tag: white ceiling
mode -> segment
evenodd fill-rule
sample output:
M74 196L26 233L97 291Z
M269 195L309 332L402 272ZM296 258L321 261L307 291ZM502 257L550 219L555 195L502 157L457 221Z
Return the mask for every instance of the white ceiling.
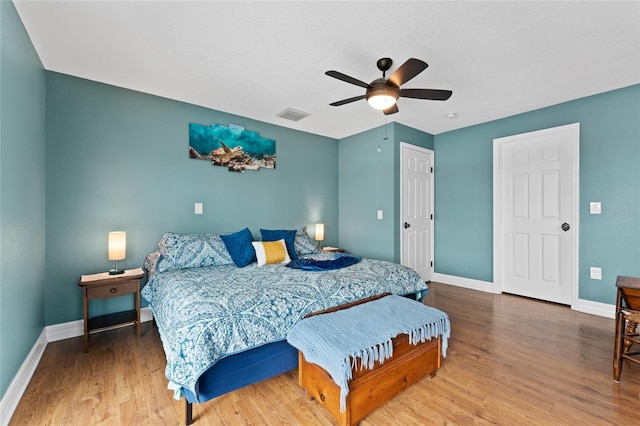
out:
M367 82L381 77L375 62L385 55L395 60L391 72L411 56L428 62L429 68L402 87L452 89L454 95L446 102L401 98L398 103L400 112L387 119L434 134L480 123L598 93L640 83L640 1L538 1L404 2L384 1L336 2L104 1L13 1L46 69L198 105L333 138L342 138L386 123L382 112L372 109L364 100L338 107L328 106L331 102L364 94L364 89L324 75L331 68ZM296 123L275 116L287 107L312 114ZM457 113L455 120L444 117L449 112Z

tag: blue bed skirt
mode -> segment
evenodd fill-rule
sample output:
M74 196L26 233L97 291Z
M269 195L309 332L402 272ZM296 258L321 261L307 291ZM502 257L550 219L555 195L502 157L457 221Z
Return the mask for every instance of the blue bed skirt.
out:
M225 357L219 361L202 375L198 382L199 400L188 390L184 389L184 395L188 402L193 403L205 402L216 397L240 388L278 375L298 367L298 351L285 340L274 342L249 350Z

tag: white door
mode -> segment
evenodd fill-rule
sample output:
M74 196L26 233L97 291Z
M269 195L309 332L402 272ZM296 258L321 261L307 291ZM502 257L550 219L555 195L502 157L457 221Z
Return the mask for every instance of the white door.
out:
M424 281L430 281L433 273L433 160L434 156L433 151L401 142L401 165L400 169L401 181L401 263L417 271Z
M498 278L502 291L563 304L573 304L577 282L578 171L579 145L579 123L494 140L494 168L498 168L498 205L494 206L499 218L497 241L500 245Z

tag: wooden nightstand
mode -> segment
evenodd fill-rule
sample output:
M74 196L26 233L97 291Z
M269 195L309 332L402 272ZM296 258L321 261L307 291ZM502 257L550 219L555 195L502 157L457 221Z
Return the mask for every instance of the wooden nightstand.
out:
M84 322L84 351L88 353L89 334L93 331L104 330L123 325L135 324L138 337L140 337L140 281L144 276L144 272L142 268L127 270L122 274L116 275L111 275L107 272L81 276L79 283L83 290ZM120 312L89 318L89 300L94 299L102 299L122 296L127 294L134 294L134 309L129 311Z
M324 251L331 252L345 252L345 249L340 248L336 247L326 246L327 247L322 247L323 252Z

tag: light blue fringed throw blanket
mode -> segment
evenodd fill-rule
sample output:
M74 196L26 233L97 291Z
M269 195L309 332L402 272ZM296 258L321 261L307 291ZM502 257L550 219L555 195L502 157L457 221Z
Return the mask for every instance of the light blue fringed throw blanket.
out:
M395 295L391 295L340 311L313 316L300 321L291 329L287 336L288 342L302 352L306 360L320 366L326 370L341 389L340 408L342 412L346 410L346 397L348 393L348 382L352 377L352 369L359 357L362 366L371 369L376 361L382 362L393 355L392 338L400 334L408 334L410 343L414 345L440 335L442 336L442 355L445 356L450 335L450 324L447 314L435 308L426 306L419 302Z

